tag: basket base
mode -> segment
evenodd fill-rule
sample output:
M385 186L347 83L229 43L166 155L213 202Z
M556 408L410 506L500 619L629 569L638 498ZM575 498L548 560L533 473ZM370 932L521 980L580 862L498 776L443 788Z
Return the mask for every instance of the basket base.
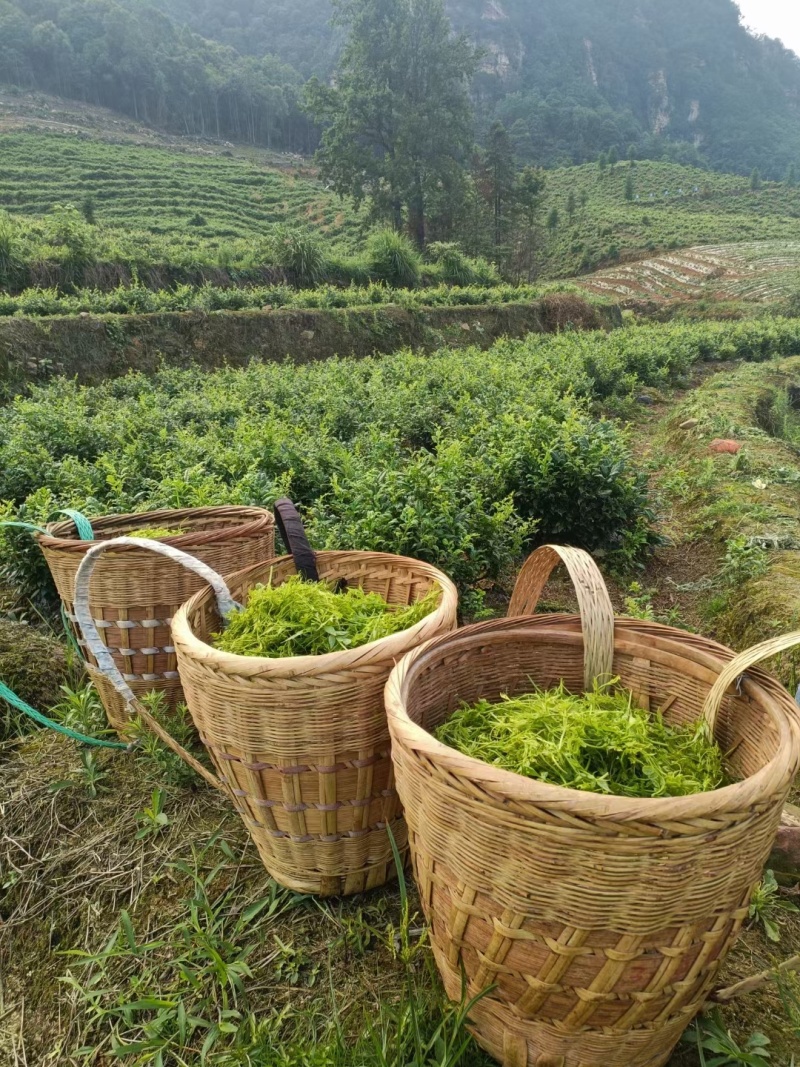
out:
M397 869L386 830L374 830L363 837L328 843L316 841L295 843L270 837L246 819L249 830L267 872L279 884L295 892L323 897L345 897L365 892L384 886L397 878ZM404 866L408 857L407 833L404 820L399 818L391 826ZM293 849L299 850L296 858L290 854ZM301 855L307 849L307 856Z
M539 1022L528 1021L515 1017L507 1007L490 993L475 1005L469 1014L470 1024L468 1028L480 1046L504 1067L665 1067L682 1035L691 1022L693 1014L673 1020L662 1028L613 1033L587 1029L569 1033ZM444 966L435 946L434 951L449 997L457 1002L461 997L460 980L454 985L452 969ZM446 980L450 971L452 980Z

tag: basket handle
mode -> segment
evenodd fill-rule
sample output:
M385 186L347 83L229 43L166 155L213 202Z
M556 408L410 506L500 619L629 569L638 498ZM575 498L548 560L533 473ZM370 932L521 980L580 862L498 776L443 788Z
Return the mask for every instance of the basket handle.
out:
M774 638L755 646L739 655L724 668L710 692L703 710L703 714L713 733L725 694L731 685L736 682L753 666L782 652L787 651L800 645L800 631L796 631L781 637Z
M584 685L587 692L591 691L596 683L610 680L613 676L614 640L614 610L602 574L591 556L583 550L547 544L530 555L520 572L508 611L509 618L534 614L551 573L559 563L564 563L577 593L584 637Z
M287 550L293 557L297 572L305 581L319 582L319 575L316 562L316 555L309 542L300 516L293 502L287 498L282 498L275 503L274 508L275 519L282 539Z
M220 779L206 768L178 743L168 733L150 714L137 698L122 675L101 639L90 609L89 598L91 579L101 555L111 549L125 547L149 550L168 558L192 571L209 584L215 593L220 614L222 619L240 607L232 597L224 579L211 568L196 558L169 545L140 538L121 537L99 543L86 552L76 573L74 601L75 614L89 650L96 660L99 669L109 680L126 703L132 714L139 717L151 731L210 784L227 795L227 788Z

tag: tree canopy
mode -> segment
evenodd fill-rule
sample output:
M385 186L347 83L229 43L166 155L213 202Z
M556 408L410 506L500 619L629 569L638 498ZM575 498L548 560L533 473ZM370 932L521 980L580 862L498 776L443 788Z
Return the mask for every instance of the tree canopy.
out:
M322 142L317 156L323 174L339 193L360 201L367 198L376 217L391 221L397 230L405 224L418 246L425 245L430 202L456 193L474 140L469 84L477 69L478 53L464 36L454 36L442 0L334 0L335 22L348 34L332 86L313 79L306 91L306 104L313 118L323 126Z

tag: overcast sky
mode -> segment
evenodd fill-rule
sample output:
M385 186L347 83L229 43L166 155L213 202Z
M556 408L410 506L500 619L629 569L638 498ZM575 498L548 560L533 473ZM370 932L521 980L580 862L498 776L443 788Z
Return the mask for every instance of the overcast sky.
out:
M782 39L785 45L800 54L800 2L796 0L738 0L746 25L754 31Z

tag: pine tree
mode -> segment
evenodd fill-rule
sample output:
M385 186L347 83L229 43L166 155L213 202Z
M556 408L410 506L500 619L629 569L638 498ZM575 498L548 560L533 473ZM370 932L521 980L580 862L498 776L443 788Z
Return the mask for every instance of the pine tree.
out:
M788 187L793 188L797 185L797 181L796 168L793 162L788 168L786 175L785 183Z
M553 207L548 215L547 224L549 230L554 231L558 228L560 215L557 208Z
M601 173L605 171L608 163L608 158L605 152L601 152L598 158L598 166Z
M762 185L762 180L760 172L758 168L755 168L751 174L750 187L752 191L757 191L761 189Z
M567 211L570 221L573 219L576 211L577 204L574 191L570 191L567 202Z
M635 193L633 174L629 170L627 177L625 187L625 197L626 201L633 201Z
M619 159L618 151L616 147L612 146L608 154L608 161L610 166L614 167L618 163Z

